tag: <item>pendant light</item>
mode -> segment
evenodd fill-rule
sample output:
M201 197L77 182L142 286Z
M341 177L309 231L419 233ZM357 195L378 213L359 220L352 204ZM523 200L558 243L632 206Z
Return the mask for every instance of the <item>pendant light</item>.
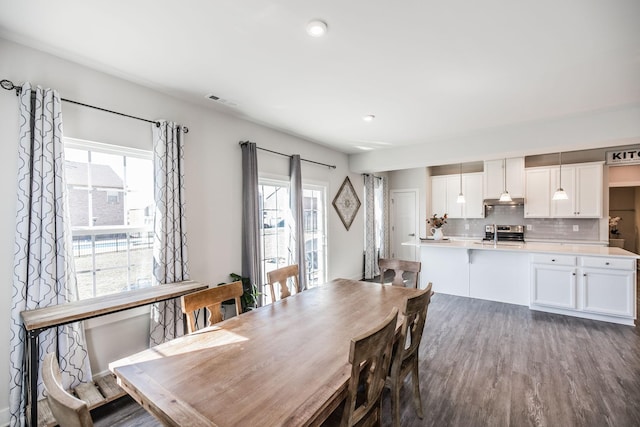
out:
M555 192L553 196L552 200L568 200L568 196L564 189L562 187L562 154L560 151L559 156L559 186L557 190Z
M462 204L466 203L466 201L462 191L462 165L461 162L459 166L460 176L460 191L456 201L458 204Z
M499 201L504 202L510 202L513 200L507 190L506 179L506 157L503 162L503 177L504 189L503 193L500 195Z

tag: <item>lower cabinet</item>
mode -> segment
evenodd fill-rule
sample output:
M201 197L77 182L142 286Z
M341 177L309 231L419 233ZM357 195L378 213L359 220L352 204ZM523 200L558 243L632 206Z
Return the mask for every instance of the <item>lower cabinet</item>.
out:
M534 264L532 268L531 293L530 303L534 305L542 305L552 307L571 309L577 309L577 295L576 282L577 275L575 267L560 266L541 264Z
M628 324L632 324L635 317L636 283L636 271L635 260L606 257L567 256L547 254L532 254L531 259L531 284L530 307L534 309Z
M630 271L585 268L582 270L583 296L582 310L588 312L618 316L625 316L634 317L635 283L635 275Z

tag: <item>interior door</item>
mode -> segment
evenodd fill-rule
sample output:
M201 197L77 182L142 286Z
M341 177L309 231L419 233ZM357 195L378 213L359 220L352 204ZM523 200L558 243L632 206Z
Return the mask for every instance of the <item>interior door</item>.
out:
M418 195L417 190L391 190L391 216L390 220L391 236L391 257L406 260L416 260L416 246L404 246L400 243L416 239L418 238Z

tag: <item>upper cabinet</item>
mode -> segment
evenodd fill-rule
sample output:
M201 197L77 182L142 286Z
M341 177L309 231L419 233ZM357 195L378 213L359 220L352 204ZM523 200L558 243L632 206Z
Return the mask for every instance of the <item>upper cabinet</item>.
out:
M462 190L466 203L457 203L457 198L461 190L459 174L453 175L449 175L435 176L431 178L432 212L429 216L434 214L441 216L446 213L449 218L480 218L484 217L483 195L483 173L467 173L462 175Z
M603 214L603 204L602 200L603 186L603 162L561 165L562 176L560 181L560 170L559 166L526 168L526 188L524 216L530 218L552 217L559 218L601 218ZM552 200L553 194L561 185L568 196L568 200Z
M524 197L525 191L525 178L524 157L514 158L492 160L484 162L484 197L488 199L498 199L506 188L511 197ZM506 163L506 186L505 183L505 175L504 166Z
M550 217L551 193L550 186L550 169L546 167L542 168L527 168L525 174L525 180L526 188L524 214L524 218L541 218Z
M484 194L483 188L484 174L482 173L468 173L463 175L463 186L466 203L464 205L464 218L484 218L485 214L483 201L484 201L483 193Z
M602 202L603 184L603 167L602 163L585 163L587 164L563 165L561 169L562 175L562 179L561 184L569 197L568 200L551 201L551 210L552 216L566 218L576 217L589 218L601 218L603 215ZM552 192L560 186L560 175L558 166L552 169Z

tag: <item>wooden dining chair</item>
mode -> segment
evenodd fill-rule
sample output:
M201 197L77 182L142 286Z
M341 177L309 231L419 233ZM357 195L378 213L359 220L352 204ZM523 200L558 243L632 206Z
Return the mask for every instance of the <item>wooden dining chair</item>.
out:
M49 353L45 355L42 370L42 379L46 391L48 404L53 415L57 423L62 427L93 427L93 422L87 404L66 391L62 385L60 368L55 353Z
M348 387L348 393L344 403L344 408L340 423L341 427L380 425L381 405L382 393L391 362L393 345L398 314L398 309L394 308L382 323L369 331L351 339L349 361L351 365L351 375Z
M209 315L205 318L205 326L209 326L223 320L221 310L221 303L232 299L235 300L235 305L236 315L241 314L241 303L240 298L243 293L243 286L241 280L227 284L221 285L181 296L181 305L183 313L187 316L188 321L187 325L188 333L193 333L197 328L196 312L204 308Z
M410 288L417 288L419 284L419 275L421 268L421 262L395 259L388 259L380 258L378 262L380 273L380 279L382 284L385 284L385 273L389 270L394 270L394 277L391 284L395 286L402 286ZM403 277L405 272L411 273L407 279Z
M280 299L286 298L294 293L298 293L300 291L298 277L299 273L298 264L294 264L271 271L267 273L268 283L272 302L276 302L275 285L278 282L280 286ZM292 282L292 290L289 289L288 282Z
M432 285L431 283L419 294L406 300L402 313L404 319L400 334L394 344L393 360L385 386L390 389L393 423L394 427L400 427L400 390L407 375L412 373L413 397L414 407L419 418L423 419L422 403L420 393L419 368L419 348L427 315L428 308L432 294Z

